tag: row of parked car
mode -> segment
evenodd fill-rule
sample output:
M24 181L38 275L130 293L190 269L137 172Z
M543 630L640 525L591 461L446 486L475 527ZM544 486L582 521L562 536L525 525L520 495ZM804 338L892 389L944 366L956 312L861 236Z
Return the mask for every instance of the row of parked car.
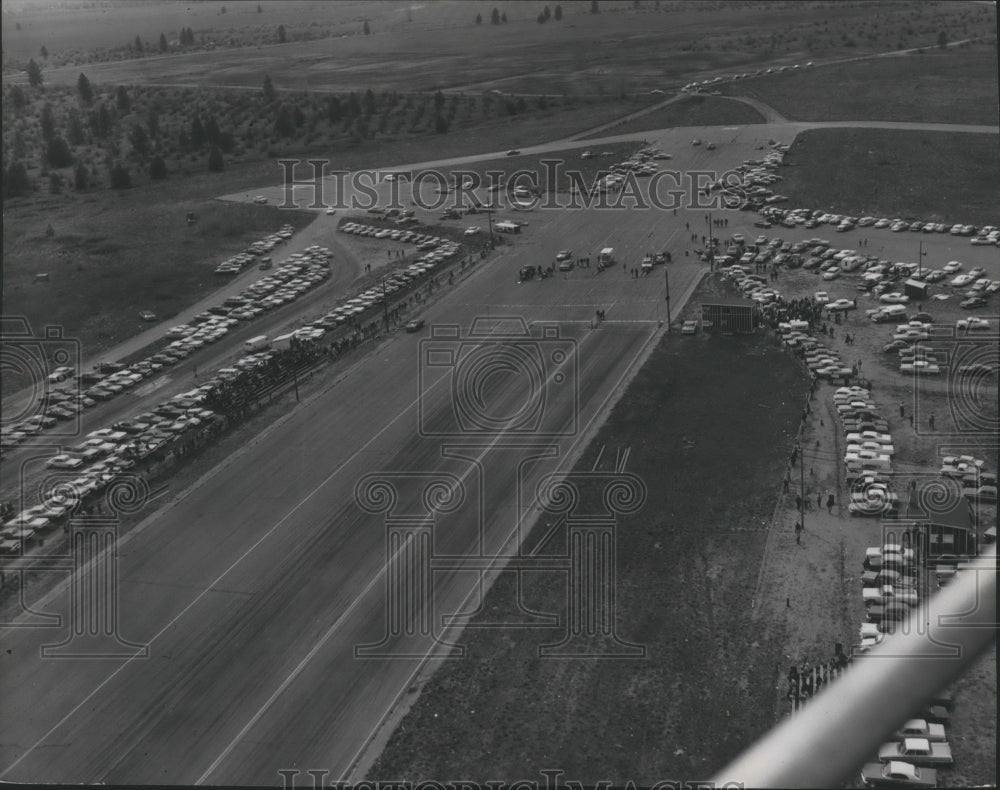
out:
M877 747L877 760L863 765L860 779L868 787L936 787L938 782L937 769L953 765L952 751L947 741L945 726L949 721L953 702L950 694L944 693L932 699L930 705L914 712L914 717L904 722L890 740ZM866 610L866 619L860 629L860 643L854 647L854 656L862 656L882 642L901 623L908 618L912 609L920 604L923 592L920 587L915 550L903 544L885 544L866 549L862 573L862 595Z
M51 474L43 483L39 504L28 507L0 527L0 554L20 554L51 530L65 522L73 511L90 497L100 495L122 474L187 431L217 419L215 413L200 404L207 389L203 386L177 396L132 419L89 432L84 441L67 448L49 458L44 464ZM51 473L65 473L64 477L52 478Z
M301 252L292 254L274 271L251 284L239 294L228 297L219 305L211 308L195 317L189 324L183 324L172 327L166 332L166 338L173 340L167 349L193 349L218 339L239 322L250 321L268 311L293 301L328 278L330 274L329 265L332 254L328 248L314 245Z
M774 206L764 206L759 210L765 222L791 227L803 226L809 229L831 224L838 232L845 232L859 228L872 227L878 229L888 229L894 232L946 233L956 236L969 237L973 245L994 245L1000 242L1000 229L990 225L979 227L968 224L953 224L896 218L878 218L870 216L857 217L804 208L784 209Z
M199 348L222 339L238 322L251 320L265 311L291 301L329 276L330 249L314 246L292 255L277 270L248 287L244 292L194 317L190 323L172 327L165 335L171 341L167 348L131 364L101 362L92 371L78 374L74 369L64 366L54 369L48 376L49 389L41 397L40 412L17 424L4 427L0 440L5 448L16 446L29 437L71 419L99 402L108 400L168 367L176 364ZM285 225L275 233L251 245L246 254L259 254L290 238L294 231L290 225ZM75 378L75 385L53 386Z
M260 240L251 243L245 251L232 256L221 263L215 269L215 273L226 275L236 275L249 266L262 261L269 262L268 254L279 244L291 238L294 233L294 228L287 223L276 232Z

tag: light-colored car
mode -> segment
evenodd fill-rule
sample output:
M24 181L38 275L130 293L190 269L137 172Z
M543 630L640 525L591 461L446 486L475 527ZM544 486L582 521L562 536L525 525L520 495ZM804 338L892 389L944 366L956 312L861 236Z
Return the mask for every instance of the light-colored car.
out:
M916 359L910 362L903 362L900 366L900 372L905 373L917 373L931 375L936 375L942 372L941 367L934 362L923 359Z
M862 591L862 599L865 605L875 604L880 605L890 601L904 603L912 607L919 603L919 597L916 590L910 587L902 587L896 588L891 585L884 585L880 587L865 587Z
M888 443L884 443L873 441L865 440L860 442L850 443L847 445L846 452L859 452L863 450L867 450L879 453L883 453L890 456L894 455L894 446Z
M856 464L869 463L888 468L891 463L891 458L889 455L872 450L857 450L859 451L845 453L844 460L846 464Z
M958 272L962 269L963 265L961 262L953 260L954 261L950 261L943 266L943 271L948 274L953 274Z
M687 335L692 335L697 333L697 322L693 320L687 320L682 323L681 333Z
M828 292L824 291L817 291L814 295L814 301L819 304L825 304L829 302L830 298Z
M944 725L937 723L930 723L923 718L908 720L893 736L893 740L903 740L907 738L923 738L932 742L943 742L947 740Z
M989 321L985 319L974 316L956 320L956 327L967 331L980 330L985 330L989 328Z
M64 454L60 454L53 457L46 461L45 466L52 469L63 469L68 470L77 469L83 466L84 462L81 458Z
M481 232L481 229L477 226L471 226L464 231L464 235L468 236L472 236L477 234Z
M863 766L860 776L861 781L865 786L875 788L933 788L937 786L937 771L931 768L920 767L901 761L892 760L885 763L868 763Z
M822 279L826 281L831 281L838 278L841 272L841 268L835 266L827 269L822 275Z
M910 298L904 294L897 292L890 292L881 295L878 300L884 304L895 304L906 305L910 300Z
M932 742L922 738L907 738L901 741L885 743L879 747L878 758L880 762L901 761L920 766L929 765L953 765L953 759L950 745L945 742Z

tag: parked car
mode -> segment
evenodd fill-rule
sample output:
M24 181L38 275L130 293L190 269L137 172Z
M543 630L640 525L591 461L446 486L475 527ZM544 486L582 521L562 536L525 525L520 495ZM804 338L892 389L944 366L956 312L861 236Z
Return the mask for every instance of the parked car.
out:
M989 329L989 321L975 316L971 316L963 319L956 320L956 327L967 331L984 330Z
M863 784L868 787L877 788L895 788L902 787L925 788L932 788L937 786L937 774L935 769L923 767L919 767L907 762L893 760L886 763L868 763L863 766L860 777Z
M893 739L899 740L903 740L907 738L923 738L932 742L943 742L947 740L944 725L937 723L929 723L926 719L919 718L909 720L893 735Z
M405 326L405 331L409 333L413 333L418 331L424 327L425 323L425 319L421 318L410 320Z
M880 762L903 761L919 766L932 765L951 765L953 761L950 745L945 742L931 742L923 738L907 738L901 741L886 743L879 747L878 756Z
M681 330L682 334L692 335L697 333L697 322L693 320L687 320L683 322Z

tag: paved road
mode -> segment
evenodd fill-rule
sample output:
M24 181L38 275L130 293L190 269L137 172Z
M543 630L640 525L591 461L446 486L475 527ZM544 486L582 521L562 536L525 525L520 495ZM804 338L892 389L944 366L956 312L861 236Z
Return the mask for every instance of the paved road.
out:
M429 324L455 321L467 331L477 316L493 326L500 314L520 316L538 333L543 322L553 322L562 337L578 344L578 399L554 389L544 411L545 424L568 434L543 443L556 455L518 465L521 452L498 446L521 435L476 437L469 448L452 448L444 458L442 438L420 434L420 413L432 432L454 421L450 389L430 382L422 413L417 387L421 337L401 333L371 353L348 375L294 411L192 489L131 532L120 546L121 636L150 646L149 658L138 661L41 659L38 648L65 636L61 629L6 629L0 636L5 714L0 724L0 775L7 780L252 783L275 782L279 768L309 765L346 776L373 732L395 708L424 659L354 660L354 645L379 642L385 634L385 527L381 515L362 512L354 503L355 484L372 471L451 473L464 484L470 503L440 520L435 552L492 556L513 551L517 529L531 521L518 507L518 490L530 492L541 475L569 463L655 340L666 309L662 274L637 280L621 270L582 269L543 281L517 284L516 271L522 261L550 262L558 248L572 246L581 254L610 244L633 266L647 249L673 251L670 288L675 315L704 269L685 257L684 217L593 210L532 212L529 229L426 312ZM451 570L434 589L434 614L474 610L479 573ZM500 374L484 378L485 399L500 414L517 413L525 396L521 378ZM755 148L756 139L734 130L729 157L739 160ZM36 610L66 613L67 589L59 586ZM388 651L426 656L427 644L393 639ZM413 479L400 482L400 510L413 509ZM590 325L596 309L606 309L607 321L595 330ZM689 148L690 167L710 155Z
M0 779L32 781L273 783L280 768L326 768L336 777L348 775L381 722L390 721L429 651L425 640L392 638L383 647L397 659L355 659L355 645L379 643L386 633L386 555L384 518L356 507L354 486L371 472L391 472L398 482L399 512L413 513L421 474L451 475L451 490L464 486L468 502L435 522L435 555L504 555L515 549L517 528L529 526L533 514L519 506L518 491L532 491L539 477L569 463L654 341L665 312L662 274L636 280L618 268L603 273L582 269L541 282L517 284L516 271L523 262L547 264L561 247L585 254L610 245L632 266L646 250L669 249L675 261L670 270L674 316L703 269L683 254L689 246L685 223L704 223L700 211L590 210L528 212L525 233L426 311L430 325L455 322L466 331L477 317L495 331L499 315L520 316L538 332L546 321L578 345L579 399L554 393L543 412L549 426L567 434L543 443L555 454L518 466L518 451L500 446L518 436L477 436L465 447L446 450L440 437L426 435L454 423L453 395L435 372L420 398L421 336L397 335L359 362L353 371L292 412L171 504L147 519L119 545L121 636L149 646L149 658L139 660L43 660L40 645L61 641L63 628L5 629L0 635L0 693L6 704L0 724ZM682 170L725 169L753 156L766 136L790 142L799 126L756 126L645 133L651 142L676 155L671 165ZM444 571L430 598L412 599L404 612L439 615L475 609L478 572ZM517 376L500 374L483 378L483 395L498 415L517 413L525 398ZM67 589L61 585L35 610L67 613ZM721 146L715 153L690 146L690 137L709 135ZM591 330L595 309L606 309L608 321ZM935 236L942 249L958 240Z

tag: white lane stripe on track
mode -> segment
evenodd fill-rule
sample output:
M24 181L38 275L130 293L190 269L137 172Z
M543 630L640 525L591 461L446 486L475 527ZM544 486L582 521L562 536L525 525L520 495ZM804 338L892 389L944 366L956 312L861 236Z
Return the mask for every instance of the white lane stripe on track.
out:
M658 333L653 332L638 350L613 387L609 388L608 393L585 427L580 431L577 438L563 457L563 463L555 472L560 472L565 464L573 459L573 454L578 444L585 439L590 440L589 432L592 425L604 412L608 403L617 393L622 383L630 373L637 360L642 358L649 344L658 337ZM433 658L433 654L428 652L401 686L400 691L348 764L346 771L340 778L341 783L350 781L350 774L359 759L380 730L382 723L395 707L401 697L413 684L414 680L429 660ZM478 593L480 588L474 587L460 604L458 611L464 611L467 603L474 593ZM507 536L507 540L517 535L518 526ZM460 626L453 626L449 630L460 629Z
M302 672L310 661L340 628L345 619L383 576L388 568L393 564L400 553L406 550L406 545L401 545L388 561L382 565L362 592L358 595L282 682L244 726L237 735L194 783L198 785L203 784L209 777L239 744L250 730L266 713L274 703ZM499 434L485 447L476 459L476 464L467 466L465 471L459 477L458 485L463 485L467 477L480 467L483 457L507 436L504 432ZM559 368L553 368L545 383L547 387L559 372ZM402 413L406 413L419 402L419 396ZM461 611L469 597L477 590L473 588L462 602ZM322 485L306 496L303 502L309 499ZM447 380L443 376L437 383ZM402 687L408 688L408 683Z

